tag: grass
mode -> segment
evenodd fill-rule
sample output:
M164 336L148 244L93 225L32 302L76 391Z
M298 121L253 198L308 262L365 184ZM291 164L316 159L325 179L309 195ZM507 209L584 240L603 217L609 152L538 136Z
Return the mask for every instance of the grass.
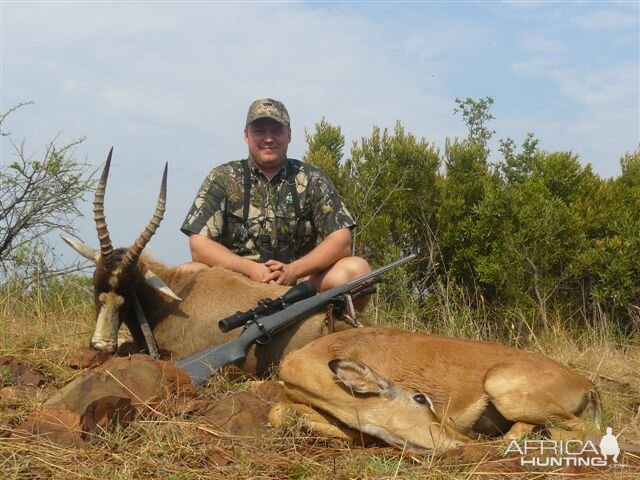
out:
M389 448L364 448L341 441L311 436L295 424L260 439L233 437L211 431L188 415L180 412L158 418L139 418L127 427L117 426L98 432L87 448L68 448L45 442L22 441L16 437L14 428L58 389L79 374L66 365L78 348L86 345L92 332L94 314L91 293L84 280L70 279L47 290L29 291L6 287L0 298L0 356L13 355L47 378L46 386L21 399L0 398L0 479L60 478L115 479L146 478L184 480L211 478L240 479L384 479L555 478L554 472L518 472L506 466L505 460L491 463L482 456L470 459L457 459L442 455L418 455ZM636 341L620 337L602 321L597 328L578 330L559 317L552 318L548 329L523 336L527 316L515 311L504 317L517 324L503 340L541 352L569 365L593 380L602 394L604 426L611 426L616 433L624 429L624 442L640 444L640 348ZM488 313L474 311L464 302L457 301L428 307L428 315L415 305L405 305L400 313L372 308L368 315L379 325L491 339L492 328L486 328ZM219 379L205 388L201 393L214 400L247 388L245 383ZM635 472L620 469L606 474L610 478L635 478ZM8 385L8 376L0 372L0 382ZM600 471L591 478L606 478ZM433 321L424 322L425 315Z

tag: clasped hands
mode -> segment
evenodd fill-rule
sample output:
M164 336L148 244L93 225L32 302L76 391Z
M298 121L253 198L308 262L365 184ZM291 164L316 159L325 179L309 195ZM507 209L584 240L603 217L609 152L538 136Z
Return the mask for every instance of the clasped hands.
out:
M298 277L292 263L288 264L274 260L269 260L264 263L255 263L250 278L261 283L265 283L291 286L296 284Z

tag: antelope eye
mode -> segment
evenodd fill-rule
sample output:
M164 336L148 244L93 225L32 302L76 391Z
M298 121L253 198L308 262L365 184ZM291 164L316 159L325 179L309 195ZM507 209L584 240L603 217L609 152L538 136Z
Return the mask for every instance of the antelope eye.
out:
M423 394L418 393L420 394L415 394L412 399L418 403L423 404L425 405L429 403L426 396Z

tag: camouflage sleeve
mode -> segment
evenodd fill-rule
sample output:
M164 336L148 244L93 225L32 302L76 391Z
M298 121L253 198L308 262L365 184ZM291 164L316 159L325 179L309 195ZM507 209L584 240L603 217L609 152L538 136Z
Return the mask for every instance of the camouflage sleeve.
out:
M312 197L313 218L314 224L321 238L324 238L335 231L345 228L353 229L356 225L352 216L343 203L338 193L330 179L319 171L312 184L311 199Z
M213 240L218 239L222 234L224 223L224 217L226 190L225 174L222 168L218 167L213 169L204 180L182 225L181 231L187 235L195 233L205 236Z

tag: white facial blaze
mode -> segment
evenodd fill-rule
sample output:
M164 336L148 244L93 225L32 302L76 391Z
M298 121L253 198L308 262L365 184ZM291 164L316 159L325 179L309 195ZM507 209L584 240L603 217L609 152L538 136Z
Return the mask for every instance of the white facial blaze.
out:
M115 352L117 345L117 334L120 326L119 315L119 309L124 302L124 298L112 292L99 294L99 299L102 304L100 311L97 318L96 327L91 342L92 347L102 351Z

